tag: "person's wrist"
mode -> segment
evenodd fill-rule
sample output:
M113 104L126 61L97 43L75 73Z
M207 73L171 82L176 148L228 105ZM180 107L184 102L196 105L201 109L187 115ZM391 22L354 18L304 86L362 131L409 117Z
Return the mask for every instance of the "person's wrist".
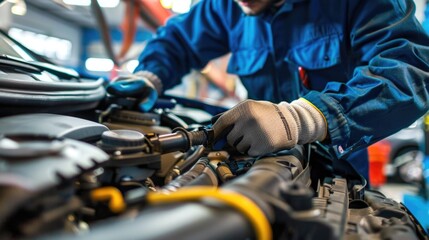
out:
M298 143L301 144L307 143L315 141L323 141L327 136L327 123L325 117L319 109L310 102L303 98L294 101L289 104L295 109L295 110L299 119L300 130Z
M162 94L163 88L162 82L158 76L150 71L143 70L135 73L134 74L135 76L140 77L146 78L149 82L150 81L156 90L159 96L160 95Z

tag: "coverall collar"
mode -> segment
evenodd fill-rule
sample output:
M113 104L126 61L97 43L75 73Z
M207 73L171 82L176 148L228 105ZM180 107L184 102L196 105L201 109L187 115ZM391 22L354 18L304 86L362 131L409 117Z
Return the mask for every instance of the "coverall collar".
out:
M304 2L309 0L285 0L285 1L281 7L277 9L272 8L267 10L263 13L260 15L261 19L262 19L269 22L270 21L274 18L273 17L279 14L289 12L293 10L294 4L295 3L300 2Z
M282 5L278 11L279 12L288 12L292 10L293 8L294 3L307 1L309 0L285 0L284 4Z

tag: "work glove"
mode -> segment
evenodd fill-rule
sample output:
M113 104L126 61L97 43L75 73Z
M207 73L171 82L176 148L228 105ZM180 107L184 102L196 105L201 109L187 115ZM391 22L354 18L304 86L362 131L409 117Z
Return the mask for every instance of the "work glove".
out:
M227 143L231 146L235 147L238 152L252 156L258 156L283 150L292 148L298 144L303 144L323 140L327 134L327 124L324 116L318 109L305 99L301 98L290 103L284 102L277 104L265 101L246 100L224 113L214 122L213 126L215 143L220 140L226 138Z
M154 74L150 72L146 71L141 71L134 74L129 75L125 76L120 76L116 78L107 86L106 90L108 93L117 97L130 97L135 98L139 100L139 106L140 110L144 112L148 112L154 105L159 95L162 91L162 84L159 78Z

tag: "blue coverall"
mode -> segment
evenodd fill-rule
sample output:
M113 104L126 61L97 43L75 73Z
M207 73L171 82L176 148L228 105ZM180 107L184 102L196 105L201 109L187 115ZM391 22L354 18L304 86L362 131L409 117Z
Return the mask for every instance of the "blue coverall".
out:
M181 77L192 68L201 69L212 59L232 52L227 71L238 75L248 91L249 98L274 102L289 101L302 97L313 103L324 115L328 124L329 138L328 143L337 159L347 159L362 175L367 176L368 161L364 158L348 158L351 154L409 125L428 110L429 50L429 38L414 16L415 6L412 0L288 0L278 9L270 9L258 16L245 16L234 0L202 0L192 8L189 13L175 17L157 31L157 37L149 42L140 57L140 64L135 71L147 70L156 74L163 82L164 90L180 83ZM302 83L298 69L300 66L307 75L309 83L306 88Z

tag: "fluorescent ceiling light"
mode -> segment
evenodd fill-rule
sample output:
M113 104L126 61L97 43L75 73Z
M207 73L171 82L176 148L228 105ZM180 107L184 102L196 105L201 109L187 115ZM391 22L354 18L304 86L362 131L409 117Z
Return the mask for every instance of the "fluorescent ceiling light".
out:
M27 10L26 4L25 4L24 0L19 0L15 2L11 8L11 11L13 14L22 16L26 14Z
M85 66L87 70L97 72L108 72L112 70L114 66L114 64L112 60L111 59L103 58L88 58L85 62Z
M173 2L175 1L171 0L160 0L160 2L163 8L164 7L166 9L171 9L173 5Z
M114 8L118 6L120 1L121 0L98 0L100 7L107 8ZM91 2L91 0L63 0L64 3L69 5L80 6L90 6Z
M175 0L177 1L173 1L171 10L179 14L188 12L190 9L192 4L192 0Z
M126 67L127 71L131 72L132 74L137 66L138 66L139 62L138 60L133 60L129 61L126 65Z
M91 0L63 0L64 3L69 5L82 6L89 6L91 4Z
M179 14L188 12L190 9L192 4L192 0L160 0L160 5L166 9L167 9L171 10L176 13L180 13Z
M98 0L98 4L99 3L101 7L108 8L114 8L118 6L120 1L121 0Z

